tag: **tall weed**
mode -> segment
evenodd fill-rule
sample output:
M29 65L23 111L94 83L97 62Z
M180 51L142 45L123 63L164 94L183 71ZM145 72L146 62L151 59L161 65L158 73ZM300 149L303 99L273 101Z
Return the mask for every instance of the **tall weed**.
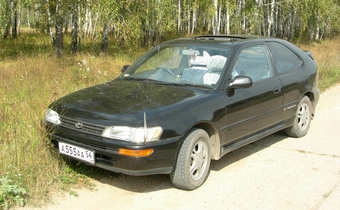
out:
M324 91L335 84L340 82L340 37L330 40L323 41L318 43L314 43L307 45L299 46L303 49L311 51L316 62L318 67L319 75L319 88Z
M84 183L84 177L75 176L76 171L67 169L69 166L65 164L51 147L49 142L44 134L44 128L40 125L48 105L54 100L71 92L93 85L111 80L117 77L120 73L121 66L130 62L135 58L117 59L106 56L96 57L86 54L81 54L74 56L65 56L61 59L58 59L53 56L43 54L34 57L21 55L18 59L7 58L0 62L0 152L0 178L5 178L13 181L15 185L26 190L31 200L43 200L48 194L52 190L59 187L64 188L71 183L66 180L72 178L72 184L78 184L73 180L82 180ZM3 202L14 204L16 202L9 202L3 199ZM6 198L10 199L12 197L8 196Z

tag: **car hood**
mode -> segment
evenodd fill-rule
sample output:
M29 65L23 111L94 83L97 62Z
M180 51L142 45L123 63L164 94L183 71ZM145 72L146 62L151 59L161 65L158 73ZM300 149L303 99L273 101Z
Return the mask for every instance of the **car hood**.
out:
M52 103L49 107L55 110L62 116L70 117L76 120L105 125L117 125L142 126L145 112L148 119L158 115L166 110L167 112L184 107L193 100L200 98L209 91L204 89L159 84L143 81L130 81L117 79L110 82L87 88L70 94Z

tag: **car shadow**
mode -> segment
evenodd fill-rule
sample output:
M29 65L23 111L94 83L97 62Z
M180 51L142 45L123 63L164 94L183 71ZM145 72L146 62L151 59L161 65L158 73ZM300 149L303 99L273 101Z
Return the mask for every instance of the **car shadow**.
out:
M105 184L128 191L134 192L145 193L163 190L167 189L174 188L173 184L171 183L170 176L167 174L154 175L144 176L132 176L111 172L91 166L84 166L89 167L96 173L87 174L88 177L96 180L102 184ZM249 156L269 147L274 144L288 137L287 136L284 131L280 131L262 139L238 149L227 154L219 160L211 162L211 167L210 167L212 171L219 171L231 164Z
M288 138L288 137L285 132L286 131L280 131L275 133L264 138L249 144L224 155L221 159L216 161L212 161L211 164L210 169L214 171L219 171L224 168L233 163L243 159L249 156L269 147L274 144L283 140L284 139Z

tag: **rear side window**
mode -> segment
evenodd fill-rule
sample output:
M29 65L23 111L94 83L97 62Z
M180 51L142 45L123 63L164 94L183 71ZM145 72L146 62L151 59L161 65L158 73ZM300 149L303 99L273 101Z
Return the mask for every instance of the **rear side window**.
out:
M285 46L281 44L274 42L268 42L269 47L272 53L273 58L276 69L278 75L280 75L294 71L296 69L301 66L302 62L300 58L298 56Z
M271 78L273 75L272 65L271 65L268 52L266 46L264 45L256 45L258 46L253 46L243 49L240 53L235 64L232 74L232 80L236 75L246 76L250 77L253 81L254 82L269 78Z

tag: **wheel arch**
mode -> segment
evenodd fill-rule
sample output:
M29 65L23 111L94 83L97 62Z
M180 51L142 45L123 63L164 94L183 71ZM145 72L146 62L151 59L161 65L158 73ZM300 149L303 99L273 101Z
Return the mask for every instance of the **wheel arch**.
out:
M312 105L311 109L312 107L312 118L314 117L315 113L315 109L317 101L316 97L313 92L309 92L311 91L307 92L303 95L302 96L300 100L305 96L307 96L310 100Z
M203 130L206 131L209 137L209 140L211 144L211 159L216 160L220 159L221 152L220 147L220 138L219 133L216 128L215 128L210 124L206 122L202 123L199 123L192 127L194 128L198 128Z

